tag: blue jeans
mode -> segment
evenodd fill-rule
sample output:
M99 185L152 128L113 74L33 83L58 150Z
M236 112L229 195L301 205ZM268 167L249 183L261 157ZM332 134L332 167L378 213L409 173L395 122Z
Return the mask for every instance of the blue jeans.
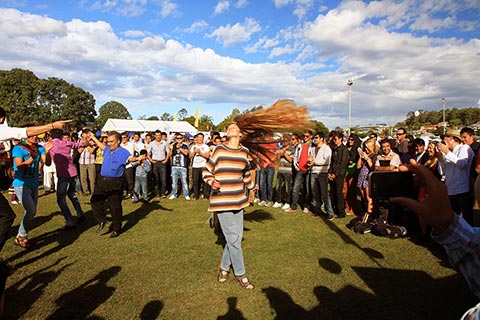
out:
M147 176L135 176L134 195L133 197L134 201L138 201L139 196L140 196L146 201L148 201L148 197L147 180Z
M297 205L300 199L300 194L302 191L305 193L306 190L303 190L305 180L308 172L300 170L296 172L293 185L291 202L290 205L291 209L295 210L297 209Z
M314 213L320 213L321 209L321 205L323 202L327 215L333 215L334 213L328 189L328 173L320 173L318 174L311 174L311 184L313 203L314 209Z
M241 210L217 212L217 214L220 225L226 241L220 265L220 269L227 271L232 267L236 276L241 276L245 274L245 269L242 249L241 244L243 236L243 230L244 212L242 208Z
M260 178L260 200L263 201L272 201L273 199L273 184L275 168L273 167L267 167L263 169L262 168L259 172Z
M76 212L77 217L82 217L84 214L79 201L75 193L75 188L77 180L77 177L58 177L58 181L56 193L57 199L57 203L65 219L67 226L71 226L76 225L66 201L66 197L68 196Z
M183 167L178 167L174 166L171 168L172 176L172 194L177 197L178 197L178 180L180 177L183 190L183 194L185 197L189 196L189 193L187 179L187 168Z
M19 199L25 209L23 217L19 227L17 236L26 237L27 235L27 229L29 229L32 220L35 215L38 201L38 187L33 188L26 186L17 186L19 187L14 187L15 193Z

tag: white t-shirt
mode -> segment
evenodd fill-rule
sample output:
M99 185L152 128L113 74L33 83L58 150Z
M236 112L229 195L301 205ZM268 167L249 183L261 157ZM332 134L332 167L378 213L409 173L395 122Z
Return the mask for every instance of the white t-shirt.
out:
M192 168L202 168L206 165L207 159L199 154L195 154L195 155L192 160ZM191 148L191 152L195 151L195 149L200 149L200 152L205 153L209 151L210 151L210 149L208 145L204 144L200 145L194 144Z

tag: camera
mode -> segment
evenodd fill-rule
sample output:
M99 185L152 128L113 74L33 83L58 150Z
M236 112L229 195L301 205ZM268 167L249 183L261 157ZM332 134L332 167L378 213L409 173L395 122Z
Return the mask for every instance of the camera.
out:
M392 197L415 197L415 190L413 180L413 173L410 171L403 172L393 171L372 171L369 175L368 180L370 195L372 199L387 200Z

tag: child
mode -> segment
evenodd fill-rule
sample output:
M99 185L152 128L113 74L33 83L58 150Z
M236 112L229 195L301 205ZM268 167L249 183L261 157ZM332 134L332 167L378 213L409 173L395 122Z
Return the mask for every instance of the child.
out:
M151 169L151 165L147 158L147 150L143 149L140 152L138 159L134 164L136 166L135 175L135 181L134 190L133 203L139 202L139 196L141 195L144 201L148 203L147 176Z

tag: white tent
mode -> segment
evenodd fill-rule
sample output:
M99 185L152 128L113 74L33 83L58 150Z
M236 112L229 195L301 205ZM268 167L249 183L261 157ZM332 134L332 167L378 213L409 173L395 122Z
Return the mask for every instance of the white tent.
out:
M111 119L110 119L108 119L101 131L115 131L122 132L126 131L143 132L153 132L157 130L164 131L168 134L176 132L187 133L196 133L198 130L192 125L185 121L174 121L140 120Z

